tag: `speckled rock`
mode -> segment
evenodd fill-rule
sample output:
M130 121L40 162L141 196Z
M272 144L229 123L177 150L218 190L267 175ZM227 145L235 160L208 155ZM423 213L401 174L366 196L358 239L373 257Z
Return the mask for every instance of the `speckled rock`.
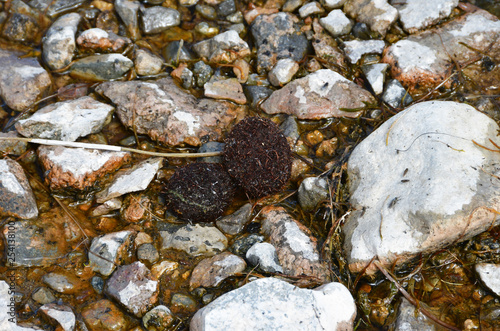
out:
M448 78L455 69L454 61L447 54L451 54L460 63L468 63L473 59L477 59L478 52L486 52L493 62L500 60L500 44L490 42L500 37L500 20L482 9L466 14L450 22L439 27L410 36L397 42L386 49L382 61L391 64L390 72L392 77L400 81L408 90L410 94L427 92L442 83L445 88L450 88L454 80ZM500 74L500 66L495 66L486 70L482 66L482 61L475 61L461 69L462 73L475 83L474 89L490 93L494 93L500 89L495 82Z
M131 160L131 153L123 152L112 152L79 148L67 148L60 146L40 146L37 151L40 162L46 172L45 181L52 190L68 189L87 190L92 189L98 180L107 175L115 171L123 165Z
M321 284L329 281L331 277L327 266L320 258L317 246L317 241L306 227L294 219L288 214L284 208L270 206L262 209L261 214L263 218L262 225L262 231L272 245L276 248L279 262L283 269L283 274L294 276L309 276L317 279Z
M229 252L225 252L203 260L199 263L196 266L193 270L190 281L190 289L192 290L198 287L216 287L227 278L239 273L243 272L246 267L246 262L240 257Z
M27 14L12 12L7 18L4 24L2 31L2 35L7 39L11 41L16 42L27 44L34 42L36 37L39 32L39 27L36 20L30 15L25 15Z
M30 219L38 217L38 211L35 197L22 167L20 164L13 160L7 158L0 160L0 215L5 216L12 216L24 219Z
M25 57L21 58L22 53L0 49L0 66L2 69L0 72L0 96L7 105L14 110L19 111L23 111L29 107L46 93L50 87L51 83L50 75L47 72L39 63L37 59L32 57Z
M106 31L99 28L92 28L82 32L78 37L76 41L80 49L89 51L93 51L101 53L104 52L121 52L132 41L128 38L119 36L110 31Z
M233 30L229 30L210 39L202 41L194 45L193 48L199 55L201 57L212 63L231 63L240 58L250 55L250 49L248 45L244 40L240 38L237 32Z
M264 111L269 114L284 113L296 116L301 119L318 119L332 117L358 117L362 111L345 111L341 109L353 110L365 107L365 102L370 103L376 102L371 94L354 83L348 80L339 74L329 69L321 69L302 78L294 80L281 89L274 92L261 106Z
M449 16L453 9L457 7L459 0L407 0L401 3L395 2L394 7L398 9L401 23L405 30L410 33L414 33L436 24L441 20Z
M104 190L96 194L96 200L98 203L102 203L110 199L121 196L127 193L145 190L153 179L158 171L163 166L163 158L150 158L134 165L133 167L116 174L111 184Z
M18 155L18 156L26 152L28 145L28 143L23 141L5 140L0 140L0 151L1 153L5 153L7 155ZM15 131L10 131L5 133L1 132L0 134L0 138L3 137L7 138L8 137L16 138L21 136Z
M174 249L183 251L193 256L212 256L223 251L227 248L228 242L227 238L216 228L212 226L203 226L199 224L187 225L179 227L172 227L165 231L159 231L162 238L162 249Z
M106 283L105 292L123 306L131 313L137 317L142 317L148 310L152 308L157 301L158 293L158 281L152 278L150 270L141 262L137 261L129 265L121 266L115 271Z
M384 92L382 96L382 100L390 105L395 108L403 108L414 101L411 96L405 89L399 81L395 79L391 79L386 85Z
M142 321L143 325L145 326L147 330L156 331L167 330L174 324L175 318L169 308L163 305L158 305L149 311L143 316Z
M277 254L276 249L273 245L269 243L264 242L255 244L246 252L246 259L254 266L258 266L259 269L265 272L278 273L282 273L283 269L279 263Z
M500 264L484 263L480 263L475 265L475 269L480 277L482 282L492 291L498 296L500 296Z
M115 270L116 266L115 264L119 264L121 259L126 255L128 248L131 243L131 237L133 233L132 231L119 231L121 232L110 233L93 239L88 256L89 256L89 263L93 270L100 273L104 276L108 276Z
M114 109L112 106L99 102L90 97L86 96L77 99L55 103L40 109L29 118L18 121L15 126L19 133L26 137L43 138L68 141L74 141L81 137L94 133L100 132L104 126L110 121L112 113Z
M496 177L500 174L497 154L477 146L472 141L491 147L490 139L499 143L496 133L499 128L495 122L469 105L452 102L433 101L416 104L399 113L384 123L355 148L348 161L349 190L351 195L350 202L353 208L343 227L345 238L344 248L351 272L361 272L375 255L385 266L404 263L416 255L436 251L452 243L465 240L484 231L500 222L492 211L500 208L500 191ZM366 270L366 274L373 274L377 269L372 265Z
M46 33L43 40L42 55L43 60L52 70L56 70L64 68L70 64L71 62L76 48L75 37L76 32L81 19L80 15L76 13L70 13L60 17L54 22Z
M49 317L57 321L57 322L64 331L73 331L76 323L76 319L75 315L70 307L65 305L51 304L46 304L39 308L44 313Z
M106 299L102 299L92 303L82 309L82 317L86 325L90 331L124 331L128 330L128 323L124 313L114 304L110 301Z
M230 292L224 294L197 312L192 319L190 325L190 331L236 330L248 331L253 330L294 330L298 328L312 330L349 330L353 328L353 324L356 313L356 307L353 299L348 289L340 283L329 283L313 290L301 289L275 278L262 278L254 281Z
M168 77L156 81L146 82L137 81L125 82L108 82L97 86L96 91L111 99L117 106L117 114L124 125L130 128L134 127L137 133L141 134L146 133L154 140L171 145L178 145L184 143L199 147L202 138L216 141L221 139L223 131L237 118L239 109L227 102L208 99L198 99L175 85L172 78Z
M390 27L398 18L398 10L392 6L388 4L387 0L373 0L369 1L363 0L350 0L345 3L344 10L348 15L360 22L366 23L370 27L372 31L376 32L384 37Z
M89 56L76 61L72 65L70 69L70 74L75 77L81 79L93 81L103 81L112 80L120 78L133 67L133 62L129 59L121 54L117 53L110 53L112 54L97 55Z
M271 70L279 59L290 58L295 61L301 61L308 51L309 45L305 36L300 30L299 20L295 15L288 13L281 12L276 14L264 15L260 15L252 22L250 31L257 45L257 72L262 73Z

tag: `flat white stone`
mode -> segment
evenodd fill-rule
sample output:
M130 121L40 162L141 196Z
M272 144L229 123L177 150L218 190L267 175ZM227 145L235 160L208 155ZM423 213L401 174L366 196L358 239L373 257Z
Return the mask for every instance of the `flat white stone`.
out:
M73 312L70 307L54 304L46 304L39 308L44 312L44 313L58 322L64 331L73 331L75 327L76 322L76 318Z
M385 42L382 40L353 40L344 42L345 47L344 50L349 61L354 64L360 60L363 55L368 54L381 54L385 47Z
M356 315L356 307L353 299L347 288L339 283L329 283L312 290L298 288L275 278L261 278L223 295L197 312L190 323L190 330L194 331L229 330L247 331L262 330L330 330L351 329Z
M108 188L96 195L98 203L102 203L110 199L121 196L127 193L145 190L153 179L156 174L163 164L163 158L152 158L141 162L123 173L116 175L116 176L111 184Z
M39 329L35 329L31 328L21 327L16 324L17 319L16 318L15 308L13 299L14 297L10 291L15 291L14 287L10 288L8 283L6 281L0 280L0 330L5 331L39 331Z
M99 28L93 28L86 30L81 33L78 38L79 40L81 39L87 41L87 42L96 44L98 43L100 39L105 39L109 37L109 35L106 31Z
M92 133L99 132L110 118L114 109L112 106L99 102L88 96L85 96L74 100L59 102L45 107L39 110L27 119L21 120L16 123L16 128L20 134L26 137L31 137L52 139L68 141L75 141L80 137L86 136Z
M326 17L320 18L319 22L332 36L336 37L347 34L350 32L353 26L353 22L339 9L331 11Z
M269 73L268 75L268 79L271 84L278 87L282 86L291 81L291 80L300 67L297 62L289 58L285 59L280 59Z
M204 226L197 224L183 226L174 231L161 231L160 234L163 240L162 245L162 249L175 249L183 251L193 256L211 256L224 251L227 247L228 241L224 234L215 227L211 226Z
M438 23L440 20L449 16L454 8L457 7L459 0L406 0L399 10L400 20L405 30L411 33L415 33L417 31ZM398 2L397 0L392 2Z
M375 255L386 265L394 262L403 263L415 255L436 250L458 240L465 240L485 230L494 224L499 222L488 208L499 209L500 185L495 177L500 171L495 165L498 155L474 144L473 140L480 144L490 146L489 138L495 140L498 126L495 122L469 105L452 102L433 101L416 104L388 120L355 148L348 162L349 189L351 194L350 201L354 209L344 225L345 249L351 271L360 271ZM377 269L370 267L368 273Z
M376 95L380 95L383 91L384 87L385 74L389 66L388 64L384 63L378 63L362 66L362 70Z
M498 296L500 296L500 264L478 263L480 264L476 264L475 269L479 275L484 284Z
M311 15L320 14L324 12L324 10L321 6L317 1L313 1L303 5L299 10L299 14L301 18L306 18L306 17Z
M264 242L255 244L246 252L246 258L252 265L257 266L258 265L260 269L266 272L277 272L282 273L283 269L279 263L277 253L275 247L269 243Z
M434 66L438 61L438 54L435 50L417 42L405 39L406 40L401 40L392 46L392 51L395 58L401 68L403 73L406 73L416 69L434 71Z

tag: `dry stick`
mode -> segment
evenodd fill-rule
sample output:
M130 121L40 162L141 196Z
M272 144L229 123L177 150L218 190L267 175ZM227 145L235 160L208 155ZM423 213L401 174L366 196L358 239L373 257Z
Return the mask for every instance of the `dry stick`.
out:
M123 151L153 156L168 157L187 158L210 157L215 156L219 156L223 153L219 152L193 153L166 153L146 151L124 147L110 145L98 144L75 142L33 138L11 137L0 137L0 140L8 140L21 141L38 144L52 146L58 146L71 147L93 149L103 150L110 151Z
M374 261L373 262L378 269L395 285L405 298L412 304L423 314L441 326L454 331L461 331L461 329L455 327L441 320L436 317L426 309L420 306L416 299L415 299L395 280L378 260Z

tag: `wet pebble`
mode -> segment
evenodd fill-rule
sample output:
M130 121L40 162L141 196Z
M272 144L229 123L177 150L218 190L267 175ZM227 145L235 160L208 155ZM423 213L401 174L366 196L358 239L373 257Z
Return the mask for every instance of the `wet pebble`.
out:
M240 257L229 252L225 252L203 260L193 269L190 280L190 290L200 287L216 287L227 278L243 272L246 267L246 262Z
M123 55L116 53L110 53L112 54L97 55L89 56L76 61L72 65L70 71L71 75L81 79L93 81L103 81L112 80L120 78L133 67L133 62Z
M152 264L158 261L159 257L159 254L154 245L149 243L145 243L147 244L140 245L137 250L137 257L140 261L145 263Z
M193 45L193 49L197 52L199 56L204 58L211 63L232 63L238 58L242 58L250 54L250 49L247 43L242 39L241 39L236 31L229 30L207 40L205 40Z
M5 216L12 216L24 219L30 219L38 217L38 211L35 197L27 178L21 165L13 160L7 158L0 160L0 215Z
M145 160L122 172L115 175L112 183L104 190L96 194L96 200L98 203L102 203L110 199L118 197L128 193L145 190L153 179L158 171L163 166L163 158L152 158Z
M197 4L195 8L196 12L197 12L204 18L208 20L214 20L217 18L217 14L216 9L212 6L207 5L203 4Z
M51 304L46 304L39 308L44 313L51 318L57 321L57 322L61 327L64 331L73 331L76 323L76 319L75 315L70 307L65 305Z
M81 19L80 15L76 13L71 13L59 17L51 26L46 33L43 40L42 57L45 63L53 70L61 69L67 67L71 62L76 48L75 35Z
M245 104L247 101L245 96L243 92L243 87L236 78L228 78L226 79L212 79L204 85L204 95L211 98L218 99L223 99L232 101L238 104Z
M142 76L155 75L159 73L162 69L163 63L163 59L158 56L151 53L145 50L140 49L135 52L134 66L137 74Z
M385 0L363 1L365 0L352 0L345 3L344 10L349 16L357 20L355 21L366 23L371 29L373 31L384 37L392 24L398 19L398 10L392 6Z
M348 289L340 283L329 283L313 290L301 289L275 278L264 278L256 280L237 289L224 294L197 312L192 319L190 325L190 330L196 331L203 330L237 329L246 330L272 330L283 329L294 330L299 325L304 325L311 329L323 329L326 325L333 330L353 328L353 322L356 315L356 307L353 299Z
M135 223L148 218L151 216L150 212L151 202L150 198L144 194L131 194L125 197L121 211L121 216L123 220L129 223Z
M321 177L308 177L302 181L299 187L298 194L298 198L301 208L306 211L311 211L316 209L319 203L328 199L329 191L328 186L328 182L325 178Z
M199 61L194 64L193 69L193 73L195 77L195 81L197 86L199 87L203 87L205 83L207 83L210 79L213 74L213 70L211 66L202 61Z
M19 133L26 137L41 138L70 141L74 141L81 137L100 132L110 120L115 107L97 101L90 97L86 96L78 99L54 103L39 110L30 117L26 119L19 120L15 126Z
M85 285L80 279L73 274L65 270L57 270L59 271L51 272L46 274L42 277L42 281L48 286L55 291L59 293L66 294L74 294L82 290Z
M41 287L39 288L33 292L32 296L31 296L34 301L43 305L46 304L54 302L56 299L54 295L52 294L51 290L46 287Z
M126 331L128 327L128 323L124 313L112 302L106 299L101 299L101 300L91 303L82 309L82 317L87 327L91 331Z
M14 110L19 111L24 111L47 92L51 84L51 78L47 71L41 66L36 58L30 57L22 57L23 53L5 50L0 48L0 66L4 69L0 71L0 96L7 105Z
M299 14L301 18L305 18L312 15L317 15L322 14L326 11L322 7L319 2L315 1L314 1L304 4L299 10Z
M30 43L34 41L36 36L39 31L38 23L32 16L19 13L11 13L8 17L4 24L2 34L5 38L11 41L15 42L26 43Z
M39 159L46 173L45 180L48 183L51 190L71 189L82 190L92 189L95 183L103 177L115 171L123 165L131 160L131 153L123 152L112 152L97 150L78 148L67 148L60 146L40 146L37 151Z
M199 224L187 225L179 227L174 227L166 231L160 231L160 235L162 238L162 249L176 249L187 253L192 256L198 256L202 255L207 256L211 256L224 251L227 248L228 242L227 238L215 227L211 226L203 226Z
M216 222L216 226L222 231L227 234L231 235L235 235L241 232L246 224L250 221L250 218L252 210L252 205L248 203L238 209L238 210L231 214L220 218Z
M132 40L136 40L140 38L140 33L139 29L138 16L140 5L140 1L126 0L116 0L114 4L115 4L115 8L117 13L124 23L129 34Z
M107 214L113 211L120 209L122 205L122 200L119 198L115 198L105 201L103 204L99 205L93 209L90 215L92 217L102 216Z
M175 70L171 72L171 77L175 78L181 82L182 83L182 87L186 89L190 89L193 85L194 76L193 72L189 69L185 63L181 63Z
M128 310L129 312L138 317L142 317L148 310L152 308L157 301L158 293L158 281L153 279L151 275L151 271L141 262L137 261L129 265L119 267L106 282L105 292Z
M123 50L127 45L131 43L130 38L122 37L117 35L112 32L105 31L99 28L92 28L82 32L76 40L77 44L80 49L88 51L93 51L101 53L104 52L119 52Z
M498 296L500 296L500 264L485 263L475 264L475 269L480 277L482 282L492 291Z
M225 0L216 5L216 11L219 17L223 18L236 12L236 5L234 1L235 0Z
M254 108L258 107L258 106L261 102L263 100L270 96L273 92L273 90L268 87L264 86L252 85L245 85L244 87L244 91L247 98L248 103Z
M246 259L254 266L258 266L259 269L265 272L278 273L284 272L279 262L277 254L276 249L273 245L269 243L264 242L255 244L246 252Z
M288 12L292 13L293 12L303 5L305 1L303 0L287 0L281 9L284 12Z
M195 299L188 295L180 293L175 293L172 297L170 305L171 308L174 313L187 312L192 312L196 311L198 305Z
M235 239L229 250L235 254L241 256L241 257L245 257L249 249L255 244L264 241L264 236L257 234L253 233L251 234L245 234Z
M284 85L291 81L293 77L297 73L299 66L297 62L291 59L280 59L268 74L268 79L270 83L274 86L279 87Z
M353 26L353 22L340 10L339 9L335 10L332 10L326 17L320 18L319 22L332 36L336 37L347 34L350 32Z
M131 242L132 231L119 231L121 232L110 233L93 239L88 256L89 258L89 263L93 270L104 276L109 276L115 270L116 266L120 264L121 259L127 254L127 251Z
M142 21L142 29L145 34L153 34L162 32L172 27L176 26L180 24L180 13L176 10L171 8L167 8L162 6L151 6L153 7L143 8L140 9Z
M158 305L149 311L143 316L142 321L143 324L148 331L155 331L168 330L170 326L174 323L175 319L174 315L172 313L169 308L163 305Z
M383 101L395 108L403 108L414 101L411 96L405 89L399 81L395 79L391 79L387 84L385 88L384 92L382 96Z
M195 59L194 55L189 48L188 49L186 45L183 41L181 48L181 41L172 41L164 48L162 54L166 62L166 63L176 65L180 62L190 61Z

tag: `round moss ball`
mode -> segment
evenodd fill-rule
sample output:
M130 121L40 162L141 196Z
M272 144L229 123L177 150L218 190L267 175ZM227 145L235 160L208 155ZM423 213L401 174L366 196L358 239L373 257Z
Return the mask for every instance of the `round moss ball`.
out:
M192 163L178 169L169 180L165 188L165 194L168 207L170 208L183 219L195 222L208 222L214 220L221 215L231 202L234 195L235 188L232 180L223 166L219 163L203 163Z
M279 192L285 185L289 179L291 174L292 158L291 151L287 139L277 125L268 119L257 117L248 117L241 121L230 131L225 140L225 147L223 153L223 160L230 175L252 198L258 198Z

